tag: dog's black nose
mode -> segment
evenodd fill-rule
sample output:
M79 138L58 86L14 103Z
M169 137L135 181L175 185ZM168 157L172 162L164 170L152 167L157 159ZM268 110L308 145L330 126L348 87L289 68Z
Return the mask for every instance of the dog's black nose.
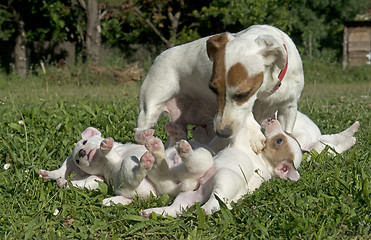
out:
M233 132L232 128L228 127L227 127L223 129L220 129L216 130L216 135L219 137L224 138L228 138L232 136Z
M82 148L79 152L79 156L82 157L84 157L86 155L86 151L83 149Z

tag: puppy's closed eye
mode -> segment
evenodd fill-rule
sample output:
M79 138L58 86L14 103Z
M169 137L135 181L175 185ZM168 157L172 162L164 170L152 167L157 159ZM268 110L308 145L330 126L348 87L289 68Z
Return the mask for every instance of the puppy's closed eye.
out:
M216 85L215 82L210 82L209 85L210 90L215 94L218 95L218 90Z
M78 158L75 162L77 163L75 164L80 164L78 163L80 162Z

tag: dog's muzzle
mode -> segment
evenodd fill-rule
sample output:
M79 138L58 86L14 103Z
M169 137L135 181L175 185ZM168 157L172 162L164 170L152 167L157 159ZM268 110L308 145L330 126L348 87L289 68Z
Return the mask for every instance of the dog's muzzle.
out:
M233 129L230 127L226 127L223 129L218 129L216 130L216 134L218 137L225 138L230 138L233 134Z
M86 156L86 151L83 149L82 148L79 152L79 157L83 157Z

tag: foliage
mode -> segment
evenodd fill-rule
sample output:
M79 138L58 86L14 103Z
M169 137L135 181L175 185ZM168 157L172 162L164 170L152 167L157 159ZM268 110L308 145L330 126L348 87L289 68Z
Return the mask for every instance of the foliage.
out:
M298 1L291 1L290 6L290 15L293 17L294 29L293 33L297 38L299 45L305 47L308 51L302 51L303 53L308 54L309 42L310 40L314 51L313 55L320 56L321 49L328 48L336 50L337 54L337 58L339 58L342 51L342 43L343 39L342 37L345 20L353 20L357 14L360 14L366 11L371 5L368 0L341 0L331 1L313 0L311 1L302 0Z
M63 81L59 83L53 81L51 75L31 76L27 86L14 76L0 75L0 237L6 239L68 239L214 239L370 239L371 226L370 211L370 135L371 127L370 82L362 79L370 69L348 68L345 72L337 65L308 64L304 62L307 83L299 104L300 110L316 122L324 133L333 133L341 131L358 119L361 124L356 145L344 154L334 156L312 152L310 162L304 159L299 170L301 179L297 182L274 179L264 184L257 190L236 203L232 211L224 207L212 216L205 216L197 204L178 218L164 218L154 215L152 219L145 219L138 216L139 211L144 208L170 205L171 201L168 196L152 197L148 200L136 199L128 206L103 207L101 203L103 199L112 194L112 190L103 185L96 191L59 189L55 182L41 179L36 173L39 168L56 169L72 151L74 143L79 139L81 131L90 126L96 126L106 137L111 136L122 142L134 141L132 130L135 126L138 112L138 84L125 84L117 86L105 76L100 76L101 80L90 81L93 75L81 78L92 70L81 64L80 86L67 71L76 72L76 69L64 69ZM157 125L156 132L164 141L166 137L163 128L164 120ZM10 167L6 171L2 166L9 163ZM45 82L50 82L47 92Z
M243 1L237 0L231 0L227 1L221 0L213 0L209 6L205 6L199 11L196 10L192 12L202 22L206 22L211 29L215 26L220 25L222 29L219 28L219 32L227 30L233 32L241 30L251 25L258 24L267 24L279 26L284 31L289 31L292 27L292 18L289 11L289 0L266 0L262 1L244 0Z

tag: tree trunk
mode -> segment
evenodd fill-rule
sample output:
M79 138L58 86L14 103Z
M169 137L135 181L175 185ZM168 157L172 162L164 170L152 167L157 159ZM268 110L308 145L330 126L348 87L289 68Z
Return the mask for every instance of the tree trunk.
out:
M15 42L14 54L15 66L15 70L17 74L23 77L26 77L27 73L27 69L26 48L26 35L24 25L25 25L22 17L21 14L17 13L14 15L16 16L17 28L17 36Z
M86 42L86 46L88 55L93 62L96 63L99 61L99 56L101 41L101 30L99 13L97 0L87 0L86 8L87 20Z

